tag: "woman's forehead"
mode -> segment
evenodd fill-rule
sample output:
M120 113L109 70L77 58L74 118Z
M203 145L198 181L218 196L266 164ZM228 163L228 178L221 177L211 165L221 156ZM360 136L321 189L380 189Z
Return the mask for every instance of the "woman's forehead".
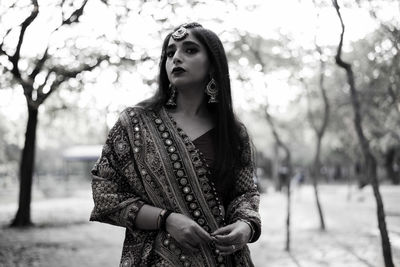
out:
M174 45L182 44L184 42L192 42L197 44L202 47L203 47L202 43L195 37L191 31L192 30L187 30L188 34L183 38L178 40L176 40L171 36L169 39L168 45L167 47Z

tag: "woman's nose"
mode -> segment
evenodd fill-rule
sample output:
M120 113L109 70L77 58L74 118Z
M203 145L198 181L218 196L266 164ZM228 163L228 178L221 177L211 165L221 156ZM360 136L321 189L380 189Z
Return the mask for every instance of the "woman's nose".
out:
M182 62L180 54L181 53L177 51L174 53L173 62L174 64L179 63L181 63Z

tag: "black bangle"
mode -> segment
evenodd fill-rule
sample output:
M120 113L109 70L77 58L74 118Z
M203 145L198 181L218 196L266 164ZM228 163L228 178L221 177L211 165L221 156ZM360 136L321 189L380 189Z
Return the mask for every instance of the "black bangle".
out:
M165 213L161 215L160 222L160 230L166 231L166 221L168 217L173 211L169 210L168 211L167 209Z

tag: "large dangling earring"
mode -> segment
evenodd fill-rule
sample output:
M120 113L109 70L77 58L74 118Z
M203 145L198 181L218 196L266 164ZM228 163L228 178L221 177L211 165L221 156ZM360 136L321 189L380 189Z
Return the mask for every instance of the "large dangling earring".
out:
M205 90L206 94L210 96L208 103L218 103L217 97L218 93L218 90L216 82L214 78L211 78L211 79L208 83Z
M174 86L171 84L169 84L169 88L171 93L170 97L167 102L166 104L167 106L176 107L176 90L175 86Z

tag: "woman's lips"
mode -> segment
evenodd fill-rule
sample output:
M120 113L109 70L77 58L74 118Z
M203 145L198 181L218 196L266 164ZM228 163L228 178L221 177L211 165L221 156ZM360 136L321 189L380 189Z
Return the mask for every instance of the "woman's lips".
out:
M172 74L180 74L186 71L184 70L186 69L184 69L180 67L175 67L174 69L173 67Z

